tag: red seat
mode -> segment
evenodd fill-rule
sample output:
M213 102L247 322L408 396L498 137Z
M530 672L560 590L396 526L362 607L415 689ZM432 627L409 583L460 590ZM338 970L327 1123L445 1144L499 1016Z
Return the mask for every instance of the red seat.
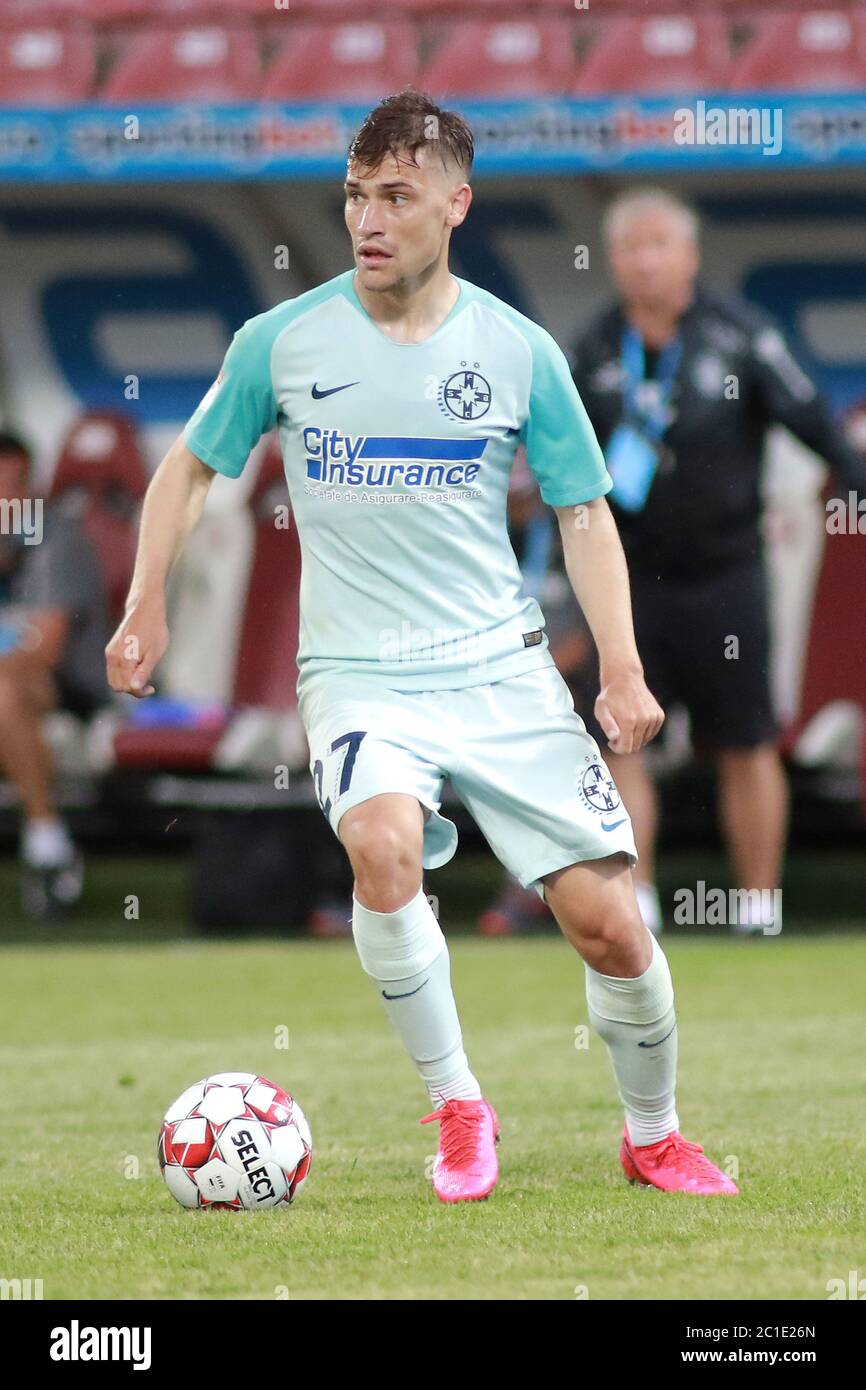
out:
M82 415L73 425L62 444L49 495L82 516L85 528L100 562L112 616L117 620L122 612L133 569L136 541L135 513L147 487L147 474L135 427L129 419L119 414L97 411Z
M378 9L401 10L423 19L432 14L437 15L445 11L455 16L456 12L492 10L512 12L516 15L521 11L544 2L541 0L484 0L474 0L462 6L455 0L379 0ZM568 8L574 13L574 0L567 0Z
M91 31L85 27L62 28L44 24L0 31L0 106L55 106L85 101L91 93L95 69L95 43Z
M290 510L283 461L275 436L263 459L249 503L255 516L256 528L253 558L238 649L233 702L238 705L255 705L280 710L296 708L297 651L298 647L301 552L294 517Z
M213 22L215 15L220 18L220 10L228 9L228 4L220 5L208 0L84 0L89 17L96 23L125 22L156 19L158 23L177 18L189 21Z
M725 86L729 61L728 27L725 21L717 15L670 15L640 19L616 18L600 26L596 40L576 76L572 92L584 96L629 92L647 95L662 95L717 90Z
M102 92L102 99L109 102L124 102L131 99L147 102L238 102L251 100L257 94L260 82L260 61L257 40L253 29L244 25L207 25L175 28L162 26L150 27L131 38Z
M836 10L811 10L798 14L765 15L759 22L752 39L736 60L731 73L731 87L735 90L848 90L866 88L866 18L861 14Z
M849 8L858 4L860 0L830 0L762 0L756 5L755 0L700 0L700 7L717 11L732 12L732 17L739 18L738 12L742 12L742 18L754 19L756 8L763 15L766 11L779 10L788 12L817 9L832 9Z
M224 0L233 12L273 21L275 30L287 21L290 27L301 16L304 20L329 22L333 19L354 19L375 18L382 7L382 0L287 0L283 0L284 8L277 8L273 0Z
M279 51L266 77L262 95L267 100L315 99L325 97L347 101L379 98L411 82L416 75L417 65L414 31L410 24L399 20L382 23L375 21L300 27L292 30Z
M444 41L420 74L419 85L436 97L456 95L502 98L540 96L567 90L574 68L573 37L576 25L560 19L517 19L507 21L461 20L448 27Z
M90 16L91 5L90 0L0 0L0 24L17 27L25 25L36 27L84 19Z
M365 5L356 0L282 0L281 8L272 0L61 0L61 3L84 5L94 21L123 21L156 18L158 22L177 19L199 23L231 23L247 17L291 24L300 16L330 18L332 14L356 16L365 9L372 13L377 6L375 0ZM13 3L34 4L40 0L13 0Z

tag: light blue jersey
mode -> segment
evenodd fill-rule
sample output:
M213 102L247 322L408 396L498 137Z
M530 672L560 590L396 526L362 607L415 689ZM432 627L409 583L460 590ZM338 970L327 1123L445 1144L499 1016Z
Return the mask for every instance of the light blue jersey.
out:
M538 602L526 595L506 527L506 499L513 454L521 441L545 502L553 506L575 505L605 495L612 482L561 350L546 331L492 295L460 279L458 301L438 329L421 343L403 344L389 340L363 307L354 289L354 271L350 271L245 323L235 335L220 375L183 432L187 447L206 464L227 476L238 477L260 435L277 426L302 553L299 692L317 676L361 676L404 690L455 689L498 681L551 663Z

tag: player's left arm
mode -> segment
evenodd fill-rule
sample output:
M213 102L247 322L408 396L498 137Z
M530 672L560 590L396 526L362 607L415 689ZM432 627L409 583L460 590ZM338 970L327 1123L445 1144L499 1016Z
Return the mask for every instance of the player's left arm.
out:
M599 654L601 690L595 704L595 714L613 752L624 754L639 751L659 733L665 715L646 685L634 635L627 566L616 524L605 499L600 497L581 505L556 507L567 575L590 629Z
M753 324L749 353L753 384L761 414L767 424L781 424L827 462L844 487L854 489L862 496L866 494L866 465L848 441L841 426L836 423L823 396L792 354L782 334L770 320L762 317Z
M663 712L647 688L635 642L627 565L616 525L605 498L612 485L601 450L563 354L551 336L534 324L525 334L533 358L527 415L521 431L530 468L538 481L543 500L557 511L567 573L596 645L600 662L601 690L595 705L596 716L614 753L636 752L657 734L664 720Z

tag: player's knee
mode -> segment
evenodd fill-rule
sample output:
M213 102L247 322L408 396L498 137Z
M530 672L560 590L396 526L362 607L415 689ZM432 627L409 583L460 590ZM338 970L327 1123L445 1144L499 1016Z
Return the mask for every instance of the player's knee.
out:
M603 906L594 916L583 919L578 925L579 932L588 941L600 948L616 948L619 944L631 940L635 930L640 923L639 917L628 909L626 905L618 903Z
M586 962L599 973L612 975L640 973L645 964L644 958L647 950L647 934L638 910L618 896L611 901L598 904L592 913L582 914L569 924L567 935Z
M348 854L356 880L368 906L375 907L369 900L370 896L404 897L417 889L421 871L421 836L403 826L366 814L353 818L345 828L341 827L341 838ZM376 910L395 910L390 905Z

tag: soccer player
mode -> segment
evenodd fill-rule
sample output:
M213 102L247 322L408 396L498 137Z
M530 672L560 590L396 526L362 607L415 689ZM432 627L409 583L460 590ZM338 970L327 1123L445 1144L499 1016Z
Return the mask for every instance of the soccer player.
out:
M497 1181L498 1118L469 1067L452 989L447 944L422 887L422 870L446 863L456 850L456 827L439 812L446 775L504 865L526 886L535 884L585 965L590 1019L608 1046L626 1116L620 1159L628 1179L660 1188L705 1194L737 1192L733 1183L680 1135L674 1095L677 1042L672 983L665 955L641 922L632 884L635 843L620 797L549 655L540 606L525 594L506 530L506 497L512 458L519 442L562 531L567 570L599 651L602 687L595 709L611 747L626 753L641 747L657 733L664 715L646 686L633 636L626 565L604 494L612 485L562 352L544 330L491 295L449 273L449 242L470 211L473 140L465 121L410 89L384 101L366 118L349 151L344 208L355 268L247 322L235 335L217 380L156 472L145 501L136 567L124 619L106 651L112 688L142 696L168 643L164 590L169 567L199 514L214 472L237 477L261 434L278 425L303 558L298 690L317 798L349 857L354 875L353 934L359 956L427 1089L440 1130L433 1189L445 1203L487 1197Z

